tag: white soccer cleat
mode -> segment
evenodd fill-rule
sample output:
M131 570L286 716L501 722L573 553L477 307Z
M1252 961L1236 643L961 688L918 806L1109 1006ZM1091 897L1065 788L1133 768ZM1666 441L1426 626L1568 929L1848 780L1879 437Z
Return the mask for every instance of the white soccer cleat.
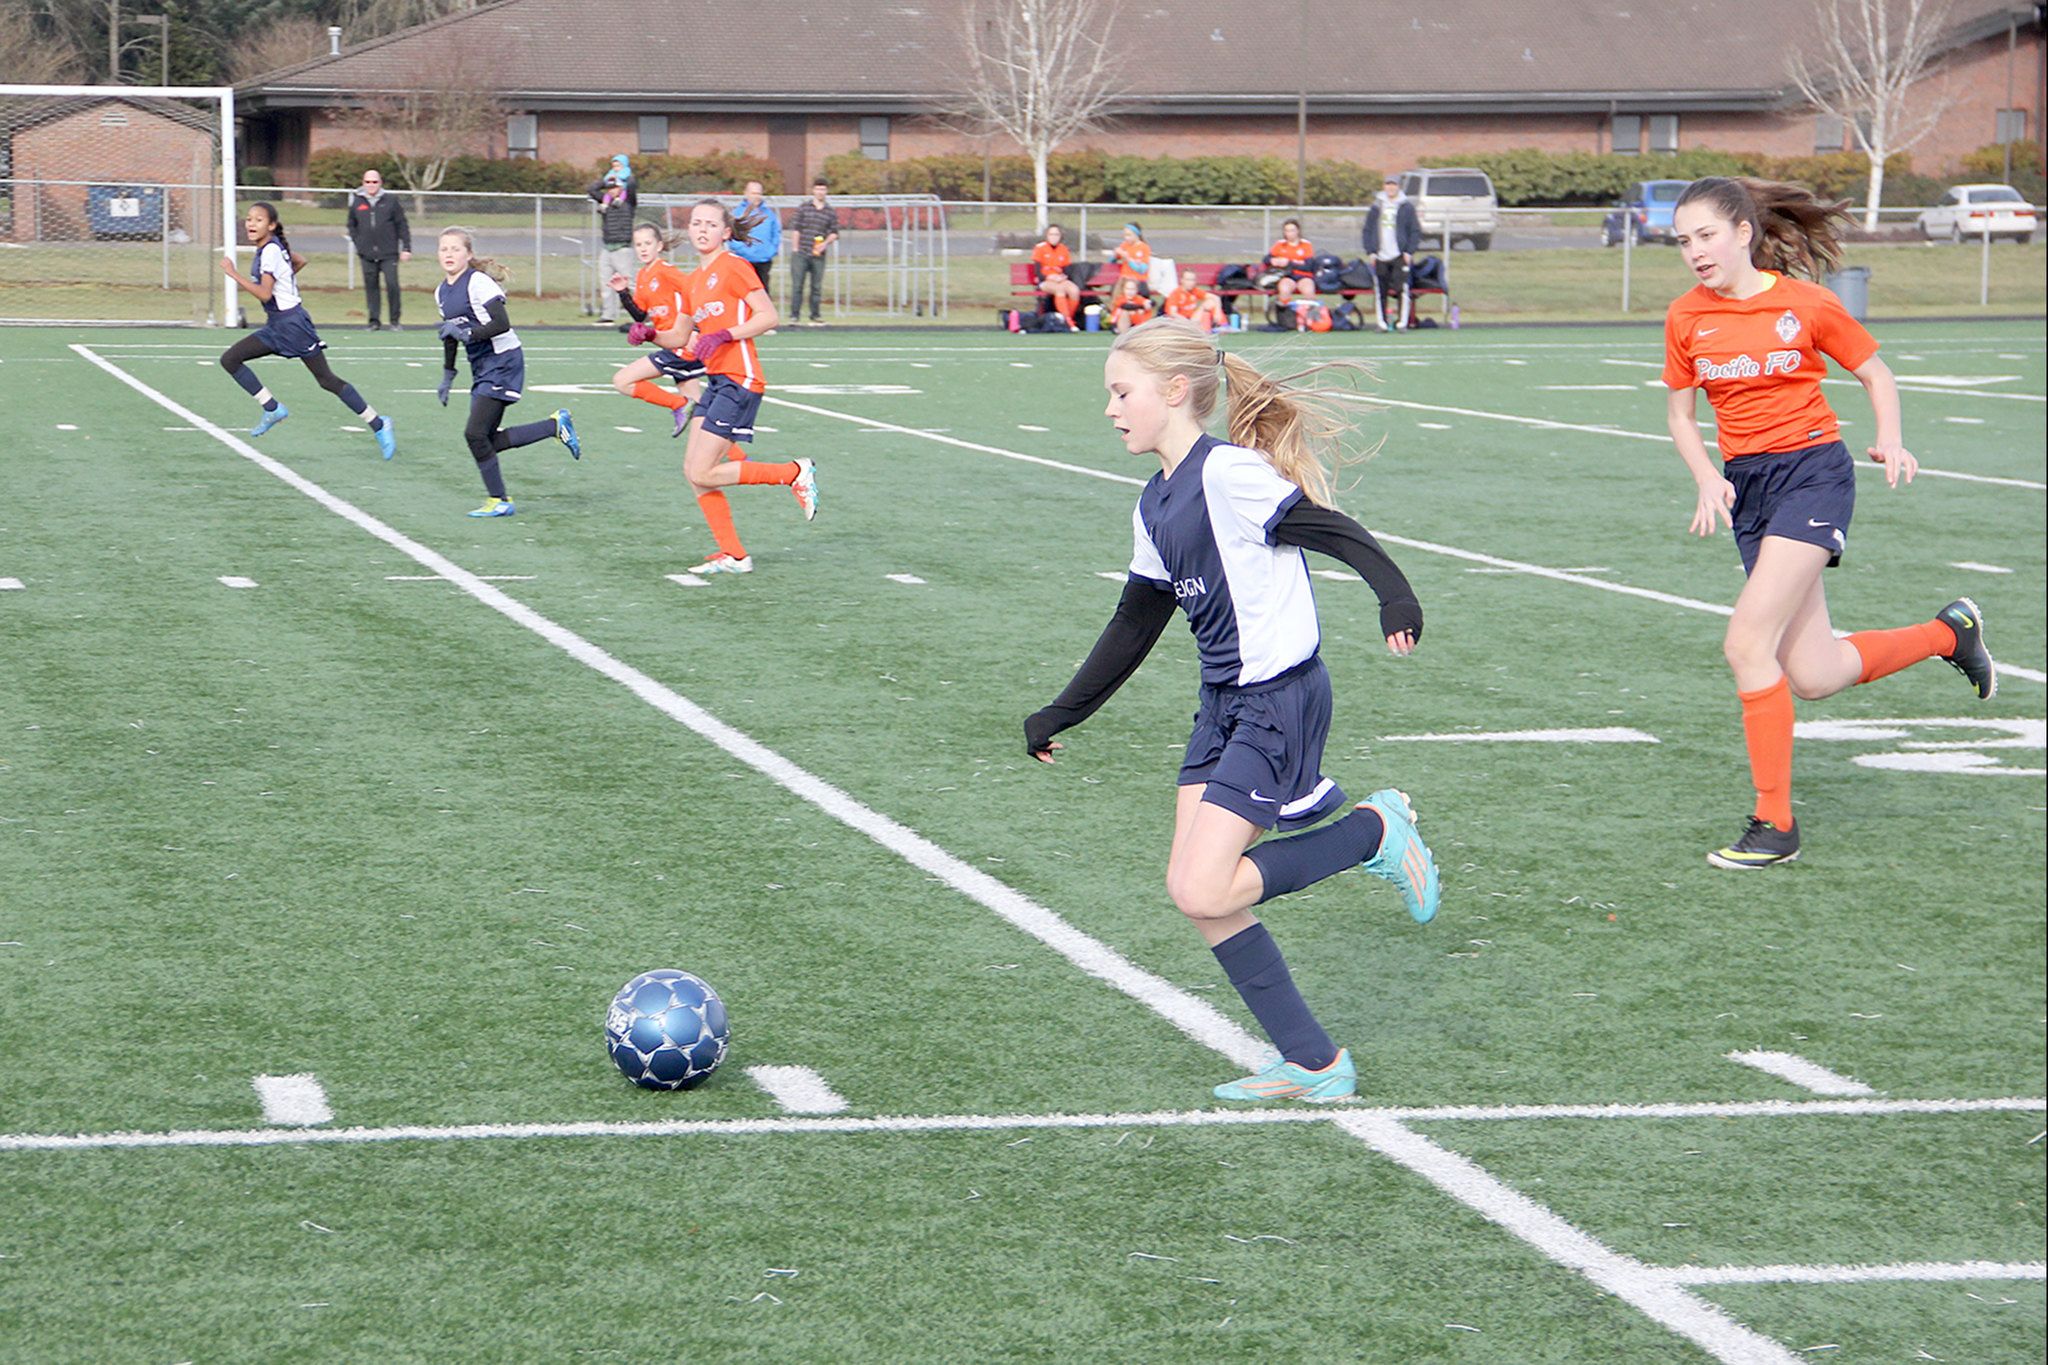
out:
M735 557L720 551L688 571L693 574L743 574L752 572L754 567L751 556Z
M814 462L806 457L795 461L798 468L797 475L791 485L792 492L798 502L805 520L810 522L817 515L819 500L818 484Z

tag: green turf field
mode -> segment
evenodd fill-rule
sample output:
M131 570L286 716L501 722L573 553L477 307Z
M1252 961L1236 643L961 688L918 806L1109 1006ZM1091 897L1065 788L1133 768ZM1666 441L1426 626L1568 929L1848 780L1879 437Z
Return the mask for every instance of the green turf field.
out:
M1730 540L1687 537L1693 490L1663 431L1656 327L1316 338L1314 353L1374 359L1380 397L1343 505L1388 539L1429 613L1416 656L1388 657L1368 590L1333 563L1312 560L1337 711L1325 767L1357 798L1390 783L1412 792L1447 878L1441 915L1418 928L1390 887L1354 872L1266 908L1298 982L1362 1073L1354 1104L1226 1113L1208 1095L1257 1053L1255 1026L1162 887L1176 770L1197 679L1182 627L1048 769L1024 757L1020 720L1063 686L1115 604L1141 479L1102 419L1101 338L842 332L772 337L759 454L818 460L824 510L807 526L781 488L732 493L753 576L676 582L710 547L660 411L609 390L625 348L584 332L530 332L528 416L569 403L588 455L545 442L505 457L517 518L467 520L481 492L428 335L335 335L334 367L399 424L395 462L291 361L257 367L294 417L250 444L254 406L215 365L221 332L0 331L0 394L11 425L0 530L0 1359L51 1360L2037 1361L2044 1351L2044 485L2043 324L1884 325L1923 478L1896 493L1867 476L1846 563L1826 580L1838 627L1899 626L1971 594L2007 672L1988 705L1938 662L1800 709L1801 864L1761 875L1713 871L1701 855L1737 834L1749 801L1738 710L1718 642L1741 577ZM705 1087L672 1095L629 1087L603 1054L601 1013L627 977L659 965L699 972L732 1008L732 1053ZM266 1114L258 1079L298 1076L326 1108ZM1870 412L1851 380L1827 391L1861 440ZM809 1092L777 1092L761 1067L809 1069ZM1803 1060L1790 1080L1729 1054Z

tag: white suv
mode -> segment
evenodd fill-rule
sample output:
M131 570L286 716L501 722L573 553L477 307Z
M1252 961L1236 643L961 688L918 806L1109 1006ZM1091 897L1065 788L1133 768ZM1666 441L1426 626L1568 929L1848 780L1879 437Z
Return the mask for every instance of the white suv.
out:
M1498 200L1488 174L1473 168L1432 168L1406 171L1399 177L1403 194L1415 202L1424 238L1433 238L1447 250L1455 239L1468 240L1476 252L1489 250L1498 224Z

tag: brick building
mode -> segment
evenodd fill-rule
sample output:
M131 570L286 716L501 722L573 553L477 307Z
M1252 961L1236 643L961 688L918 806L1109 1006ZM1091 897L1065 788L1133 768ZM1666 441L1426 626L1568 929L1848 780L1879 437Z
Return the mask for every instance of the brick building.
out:
M94 186L105 189L161 187L162 209L150 205L150 220L168 211L170 229L209 234L219 210L216 192L184 188L218 183L217 121L173 101L87 96L17 105L12 116L0 121L0 178L39 183L8 196L8 210L0 223L0 240L79 240L96 235L89 207Z
M1355 0L1150 0L1123 7L1127 97L1112 135L1078 142L1138 156L1236 153L1293 156L1298 110L1307 109L1307 156L1385 168L1425 163L1449 154L1516 149L1651 152L1698 147L1788 155L1853 148L1849 130L1807 107L1792 90L1785 59L1812 23L1810 8L1766 0L1442 0L1389 24ZM295 184L318 149L365 146L366 135L337 124L332 114L385 94L431 86L452 44L488 47L507 119L467 151L594 164L614 153L742 151L772 159L794 189L831 154L858 151L883 160L984 149L938 120L964 51L957 2L752 0L736 39L705 40L704 15L643 0L505 0L260 78L239 89L245 159ZM1925 83L1924 100L1952 102L1934 133L1912 151L1917 168L1937 175L2008 129L2038 139L2044 67L2039 7L2006 0L1956 0L1942 74Z

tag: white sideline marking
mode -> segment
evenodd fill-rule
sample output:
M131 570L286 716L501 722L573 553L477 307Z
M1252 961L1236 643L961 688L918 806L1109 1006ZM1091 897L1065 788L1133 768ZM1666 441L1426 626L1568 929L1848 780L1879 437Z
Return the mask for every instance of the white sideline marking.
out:
M1565 728L1494 732L1457 732L1382 736L1382 742L1527 742L1550 743L1659 743L1658 737L1636 729L1618 726L1577 729Z
M252 1083L261 1103L265 1120L269 1123L301 1128L330 1122L334 1118L323 1089L316 1077L310 1074L297 1074L286 1076L257 1075Z
M235 589L246 589L258 586L257 581L246 577L231 575L225 575L218 578L219 582L227 587Z
M1311 576L1329 581L1348 582L1359 582L1363 581L1358 575L1349 572L1324 569L1313 569L1309 571Z
M88 346L73 343L72 350L312 500L458 586L470 596L533 633L792 793L1031 935L1083 971L1144 1004L1186 1034L1248 1071L1270 1062L1273 1050L1209 1004L1128 960L1107 945L1078 930L1060 916L821 779L652 678L310 480L96 355Z
M1955 1263L1916 1262L1881 1265L1779 1265L1664 1268L1655 1272L1675 1284L1807 1283L1812 1284L1891 1281L2038 1280L2048 1278L2048 1264L1974 1261Z
M1300 1108L1130 1112L1098 1114L914 1115L629 1121L604 1120L304 1130L239 1129L63 1134L0 1134L0 1151L196 1147L230 1148L301 1144L372 1144L408 1141L516 1140L699 1135L720 1136L893 1133L1089 1129L1127 1127L1217 1127L1328 1122L1340 1116L1398 1123L1475 1121L1620 1120L2048 1112L2048 1100L2026 1096L1985 1099L1911 1100L1795 1100L1629 1104Z
M1948 416L1942 419L1945 423L1963 425L1985 425L1985 419L1965 416Z
M923 585L927 582L920 577L907 573L893 573L885 575L886 580L906 585Z
M0 591L18 591L25 590L23 581L17 578L8 577L0 579Z
M385 581L398 582L432 582L447 581L442 575L385 575ZM480 580L489 582L508 581L531 581L537 576L531 575L479 575Z
M1951 567L1970 571L2000 575L2008 575L2014 572L2012 568L1971 561L1952 562Z
M752 1065L747 1068L747 1075L785 1111L800 1114L833 1114L842 1112L849 1107L848 1101L837 1093L813 1069L797 1066Z
M1772 1075L1817 1094L1833 1096L1868 1096L1877 1093L1868 1085L1794 1054L1767 1050L1752 1050L1727 1053L1727 1059Z
M1049 431L1048 427L1037 425L1020 423L1016 425L1019 430L1035 433L1045 433Z
M1391 1120L1367 1114L1343 1114L1332 1120L1340 1127L1509 1232L1720 1359L1729 1362L1795 1362L1800 1358L1774 1341L1729 1318L1722 1310L1633 1258L1617 1253L1544 1207L1517 1192L1474 1163Z
M667 580L686 587L709 587L708 580L695 574L685 573L665 575Z

